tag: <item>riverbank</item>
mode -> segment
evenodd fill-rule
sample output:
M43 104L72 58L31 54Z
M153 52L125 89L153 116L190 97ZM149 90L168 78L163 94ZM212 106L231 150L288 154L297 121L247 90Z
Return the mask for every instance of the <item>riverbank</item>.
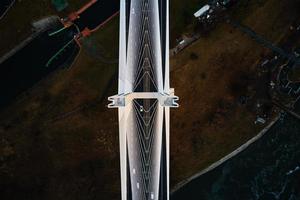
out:
M247 149L249 147L254 143L256 142L266 134L273 126L279 120L280 116L278 116L273 120L262 130L254 137L249 140L244 144L232 152L214 163L203 170L186 179L174 186L172 190L171 191L171 195L173 195L179 190L184 187L188 184L194 180L211 171L218 167L230 159L236 156L240 153Z
M1 58L0 66L1 70L0 79L0 91L3 96L0 100L0 109L4 108L18 98L25 92L29 92L28 90L33 88L38 82L60 68L66 67L72 63L79 51L79 47L74 40L72 29L68 32L57 34L50 37L48 33L54 30L59 29L63 26L59 18L54 16L40 20L34 23L35 25L35 32L23 42ZM60 52L59 56L57 52Z
M300 197L299 188L300 169L299 162L300 135L299 134L300 128L299 120L288 115L282 114L280 119L269 129L268 134L266 134L238 155L219 166L213 170L206 173L189 183L172 195L171 199L176 200L182 200L186 199L193 200L205 200L220 199L224 200L241 199L297 199Z
M58 25L59 24L61 24L58 16L53 16L49 17L44 18L48 20L46 23L44 23L42 27L37 27L35 28L33 33L28 37L16 46L11 50L0 57L0 65L6 60L8 59L26 46L32 41L43 33L43 32L48 30L52 28L50 27L54 27Z
M117 111L107 109L106 97L115 94L117 90L117 73L118 65L114 62L118 57L118 18L114 18L102 28L83 41L82 51L73 67L68 70L62 70L45 80L30 92L26 98L17 101L0 114L0 133L3 139L0 143L1 168L0 172L1 188L7 193L2 193L5 199L22 198L29 195L31 200L90 199L106 199L115 200L120 199L119 150ZM266 91L269 85L266 76L258 76L263 54L270 52L224 22L206 35L201 37L191 45L171 58L171 83L180 97L180 108L171 111L171 182L173 186L205 168L225 156L256 135L265 125L255 125L257 99L268 99ZM257 29L264 35L272 31L270 40L279 41L289 24L285 21L278 20L282 10L275 0L251 1L251 6L236 7L244 15L248 25ZM194 8L182 7L182 1L178 0L173 5L179 5L175 10L174 6L171 17L172 28L180 23L174 19L184 18L186 8L192 14ZM242 96L252 97L246 103L240 100ZM270 27L277 26L276 32ZM271 15L266 18L265 13Z
M15 2L15 0L11 0L11 2L10 3L5 5L4 7L5 7L3 11L0 9L0 20L2 20L10 9L11 9ZM3 3L5 4L5 0Z
M265 101L265 110L274 108L269 95L271 67L267 69L260 67L265 58L270 55L270 51L238 30L225 23L219 25L206 36L203 36L183 51L171 59L173 87L180 89L182 85L186 86L184 90L177 89L177 95L181 97L179 112L173 111L171 125L172 129L171 146L171 186L175 185L210 165L223 157L256 135L261 129L253 124L259 114L256 110L258 104ZM290 24L298 19L297 2L293 0L280 4L275 0L267 0L259 3L255 1L251 2L241 1L230 14L235 20L239 19L241 23L246 24L258 33L276 44L282 44L288 36ZM247 96L248 99L246 105L239 101L240 96ZM285 10L291 10L287 16ZM273 26L277 27L275 32Z
M17 96L28 88L32 88L34 84L34 81L38 82L45 77L44 71L50 73L49 69L51 68L51 73L53 67L58 68L62 65L66 65L76 62L70 59L75 59L79 56L78 53L81 46L80 42L113 18L119 9L117 0L112 2L108 1L98 1L89 3L80 10L80 15L73 21L63 21L57 16L46 17L32 23L33 29L32 35L26 39L20 44L2 57L0 60L1 67L3 72L1 82L4 82L0 85L8 84L12 86L12 88L0 87L2 93L5 97L0 102L0 107L2 107L11 101ZM21 79L20 74L25 77L29 76L32 80ZM98 12L103 13L98 17L94 17ZM30 66L25 70L21 66L23 65ZM61 37L69 38L66 41L61 40ZM49 59L47 61L42 59L41 58ZM53 50L53 46L58 46ZM48 45L47 49L43 48ZM38 66L35 70L31 70ZM51 41L50 45L48 41ZM27 54L25 56L21 54ZM75 53L73 53L73 48Z
M47 16L58 15L56 16L62 17L66 15L70 11L78 9L90 0L76 1L78 0L68 0L69 4L68 8L62 12L57 12L51 3L51 0L44 1L36 0L32 0L30 1L16 1L14 5L0 22L0 37L6 40L0 40L0 56L2 56L9 51L19 44L27 38L32 34L32 23L38 20Z

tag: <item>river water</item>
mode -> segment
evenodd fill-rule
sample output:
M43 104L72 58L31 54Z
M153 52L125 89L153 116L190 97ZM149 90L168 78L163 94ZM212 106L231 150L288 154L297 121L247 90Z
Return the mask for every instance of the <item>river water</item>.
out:
M84 30L82 29L87 28L90 30L93 30L103 23L110 17L114 14L118 12L120 7L120 0L99 0L81 14L80 13L80 18L79 18L73 22L78 26L80 30Z
M3 62L0 66L1 71L0 76L0 109L8 104L20 94L30 88L47 75L59 67L69 65L79 51L79 47L75 41L72 41L74 33L71 31L67 31L49 37L49 33L61 27L61 25L43 32L27 45L12 56ZM68 42L70 42L67 48L63 51L50 63L47 62Z
M171 200L296 200L300 199L300 121L289 116L284 115L270 130L267 134L243 152L211 171L205 174L191 182L172 195ZM68 30L56 35L53 38L48 36L50 30L45 32L16 54L1 64L0 85L0 108L6 105L40 80L60 66L68 66L77 54L78 49L75 43L70 43L70 48L61 54L47 68L46 65L50 58L63 46L72 39L74 32ZM101 24L109 17L118 11L119 2L115 0L110 4L108 0L106 0L101 3L97 3L92 7L82 14L81 18L75 22L81 30L86 27L92 30ZM0 14L4 11L5 5L11 0L1 0L0 5Z
M49 36L50 33L60 29L62 25L60 24L50 28L42 33L22 49L12 56L0 64L1 73L0 74L0 109L3 108L9 104L25 91L32 87L38 82L57 69L61 67L68 67L72 63L79 51L79 47L73 39L74 35L79 32L74 26L59 32L55 35ZM97 2L80 14L80 18L74 22L81 31L86 27L91 30L95 29L119 10L119 0L102 0ZM4 2L8 2L9 0L0 1L0 9L4 7Z
M283 114L280 120L271 128L267 134L244 151L215 169L201 176L183 187L172 196L171 200L262 200L296 200L300 199L300 121L287 115Z
M13 1L14 0L1 0L0 3L0 17L4 14L10 5Z

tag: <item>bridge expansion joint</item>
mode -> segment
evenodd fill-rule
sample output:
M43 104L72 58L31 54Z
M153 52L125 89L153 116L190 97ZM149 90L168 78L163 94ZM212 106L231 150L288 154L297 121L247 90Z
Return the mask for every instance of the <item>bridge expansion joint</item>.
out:
M125 107L129 104L133 102L134 99L156 99L158 100L160 105L164 107L168 107L175 108L179 107L179 104L177 102L180 98L174 95L174 91L172 88L170 94L165 93L153 92L135 92L124 94L118 94L107 98L112 103L108 104L108 108L116 108Z

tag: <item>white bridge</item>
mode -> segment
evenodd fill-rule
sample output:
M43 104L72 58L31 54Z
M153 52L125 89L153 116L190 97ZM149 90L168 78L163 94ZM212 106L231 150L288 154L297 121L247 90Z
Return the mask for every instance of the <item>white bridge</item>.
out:
M120 150L121 174L122 200L169 200L169 133L170 107L178 107L177 101L178 97L174 96L174 90L170 88L169 81L169 0L121 0L120 13L120 35L119 68L119 83L118 95L107 98L111 101L109 108L118 108L119 114Z

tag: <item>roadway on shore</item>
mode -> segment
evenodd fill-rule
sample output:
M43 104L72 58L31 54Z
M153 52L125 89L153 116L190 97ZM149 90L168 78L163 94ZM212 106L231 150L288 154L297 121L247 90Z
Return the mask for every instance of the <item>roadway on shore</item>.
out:
M0 20L2 19L13 5L16 1L14 0L1 0L0 5Z
M258 43L269 49L285 58L294 62L297 64L300 64L300 59L298 58L293 54L287 52L270 41L266 39L265 38L254 31L249 27L245 26L238 22L231 19L228 19L228 23L232 25L234 27L238 29L242 32L246 34L252 38Z

